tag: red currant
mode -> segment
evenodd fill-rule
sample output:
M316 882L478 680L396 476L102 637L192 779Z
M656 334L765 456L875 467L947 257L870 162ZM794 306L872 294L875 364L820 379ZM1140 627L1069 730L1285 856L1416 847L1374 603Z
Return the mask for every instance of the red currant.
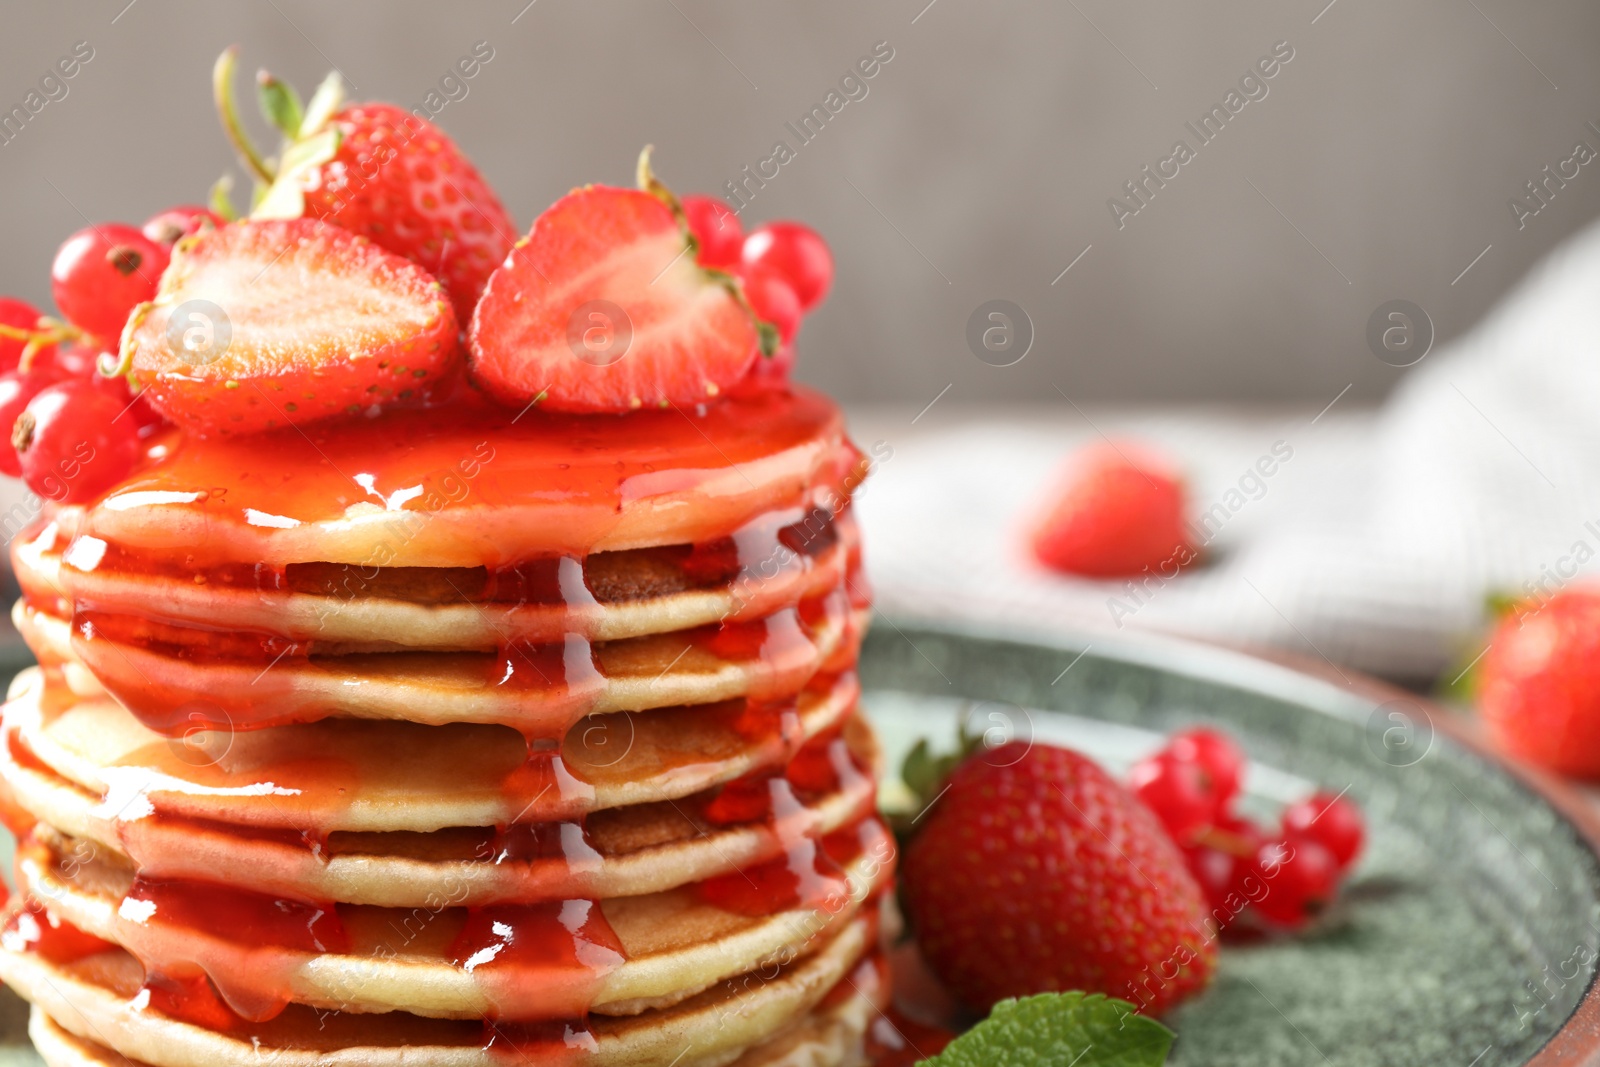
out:
M0 373L0 426L9 431L32 399L49 382L36 375L27 375L15 370ZM22 475L16 451L8 444L0 450L0 472L15 478Z
M105 340L116 340L135 304L152 299L169 258L168 250L132 227L116 223L86 228L70 236L58 251L52 267L52 291L57 305L65 317L84 332Z
M0 298L0 325L19 330L35 331L42 312L25 302L11 298ZM9 371L17 368L27 341L0 335L0 371ZM47 360L53 356L54 345L37 350L34 360Z
M1310 797L1289 806L1283 811L1282 822L1284 834L1289 840L1315 842L1332 854L1341 870L1347 868L1360 852L1364 839L1364 821L1358 807L1345 797L1318 791Z
M71 379L82 379L91 380L98 375L99 347L91 344L69 343L59 347L48 360L42 358L43 352L33 363L33 373L51 383Z
M1223 851L1202 844L1182 849L1185 864L1202 890L1209 908L1215 910L1225 908L1228 895L1232 890L1234 880L1233 876L1236 858Z
M1208 781L1210 790L1220 812L1239 792L1245 760L1243 753L1231 738L1217 730L1204 727L1194 727L1175 734L1169 739L1166 751L1176 760L1195 764L1202 770Z
M795 360L793 345L782 345L772 357L759 357L753 365L747 377L748 381L763 384L779 384L787 382Z
M141 434L149 427L165 424L165 420L150 404L145 397L134 392L125 376L108 377L98 372L99 361L107 357L98 358L83 378L96 389L113 399L122 413L117 421L132 420L135 430Z
M744 238L741 224L736 213L722 200L710 196L692 195L683 198L682 204L690 229L698 244L697 260L702 266L730 270L738 264Z
M1135 764L1129 776L1128 787L1157 817L1172 838L1181 846L1187 846L1212 823L1217 811L1203 773L1197 765L1173 759L1166 751Z
M744 289L751 306L759 318L775 327L784 346L792 342L799 329L802 312L800 302L792 287L781 277L768 270L759 270L744 275Z
M1276 841L1265 844L1257 852L1253 872L1265 882L1267 892L1252 905L1261 917L1278 925L1291 928L1303 926L1321 912L1332 899L1338 885L1338 868L1336 860L1328 850L1312 841L1298 840L1293 842Z
M834 272L833 259L826 243L817 232L799 222L775 221L757 228L744 239L741 256L747 274L762 268L771 269L791 284L803 310L808 311L824 299L830 288Z
M1258 850L1266 839L1265 831L1248 819L1230 814L1222 817L1213 825L1200 833L1196 843L1184 849L1185 861L1201 886L1215 912L1229 907L1228 899L1231 894L1236 898L1231 906L1236 911L1247 897L1245 879L1251 873ZM1217 917L1225 923L1236 916L1224 913Z
M161 212L153 216L142 225L141 232L151 241L169 248L184 236L189 236L206 227L220 228L226 224L226 220L208 208L195 205L181 205Z
M15 423L12 438L24 481L37 495L63 503L80 503L94 499L126 477L138 455L138 434L134 420L126 416L116 397L86 380L68 380L48 386L33 397Z

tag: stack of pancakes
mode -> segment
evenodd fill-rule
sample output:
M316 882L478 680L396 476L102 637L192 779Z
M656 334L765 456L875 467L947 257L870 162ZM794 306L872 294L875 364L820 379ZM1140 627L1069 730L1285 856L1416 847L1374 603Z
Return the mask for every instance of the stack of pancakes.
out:
M33 1039L50 1064L204 1067L233 1064L848 1064L859 1058L863 1032L885 996L876 920L893 868L893 842L874 813L875 740L857 713L855 661L866 604L848 499L866 469L829 401L795 388L710 405L602 419L521 416L473 402L237 441L156 440L142 469L95 506L51 508L12 550L23 592L14 617L41 664L17 679L4 710L0 768L7 818L19 835L16 894L0 941L0 977L34 1004Z

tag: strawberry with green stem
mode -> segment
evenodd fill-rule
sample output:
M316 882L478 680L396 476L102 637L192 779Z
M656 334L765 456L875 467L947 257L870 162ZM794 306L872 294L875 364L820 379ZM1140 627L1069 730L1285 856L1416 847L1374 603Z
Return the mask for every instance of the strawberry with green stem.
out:
M264 71L257 78L262 112L286 139L277 161L267 158L252 144L239 119L232 89L237 49L228 48L214 67L214 94L225 132L260 186L251 217L276 219L315 218L336 224L422 266L446 287L461 323L467 322L490 274L503 262L515 238L516 226L476 167L436 125L402 108L384 103L344 104L344 86L337 73L330 74L304 106L291 88Z
M1204 898L1174 844L1151 813L1093 761L1067 748L1014 742L962 759L941 783L940 766L921 745L908 762L908 779L934 791L903 853L902 896L924 958L953 993L980 1011L1005 998L1049 991L1081 990L1127 997L1154 1016L1205 987L1215 967L1216 945L1205 933Z

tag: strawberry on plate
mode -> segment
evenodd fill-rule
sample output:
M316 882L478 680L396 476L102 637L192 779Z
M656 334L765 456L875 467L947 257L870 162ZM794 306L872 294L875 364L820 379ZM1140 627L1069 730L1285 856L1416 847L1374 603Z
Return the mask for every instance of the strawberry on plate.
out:
M1185 491L1182 481L1161 458L1130 443L1106 443L1089 447L1073 457L1057 497L1032 534L1031 547L1038 561L1057 571L1094 578L1130 577L1149 570L1170 577L1198 556L1185 525Z
M1565 589L1541 604L1526 604L1503 616L1475 673L1478 704L1491 737L1509 754L1556 772L1581 778L1600 778L1600 587L1579 585Z
M970 1007L984 1011L1001 999L1051 991L1080 990L1124 998L1155 1016L1204 987L1215 967L1216 942L1205 934L1205 902L1179 851L1152 814L1093 761L1067 748L1015 742L970 757L954 770L906 849L902 871L905 903L920 946L934 972Z
M319 218L369 238L377 245L420 264L443 284L462 323L467 321L489 275L503 262L518 229L479 170L437 125L401 107L383 103L343 104L343 84L331 74L303 109L290 88L263 72L258 80L264 111L288 141L276 168L249 144L233 111L231 84L235 50L229 48L218 60L216 79L223 124L250 169L271 188L252 214L258 218Z
M614 412L711 400L747 374L766 335L776 332L759 326L731 275L702 267L691 254L688 227L670 194L591 185L571 192L545 212L490 279L470 328L472 378L504 404L567 412Z
M132 380L159 411L175 423L202 434L248 433L366 409L424 393L460 362L457 321L438 283L417 265L343 229L312 219L242 221L180 240L155 300L136 309L123 336L122 357Z

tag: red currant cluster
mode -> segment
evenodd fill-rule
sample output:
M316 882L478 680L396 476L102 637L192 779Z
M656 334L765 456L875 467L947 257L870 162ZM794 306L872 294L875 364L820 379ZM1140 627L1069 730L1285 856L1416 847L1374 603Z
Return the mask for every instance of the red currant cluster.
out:
M11 449L0 445L0 472L21 478L36 494L62 503L90 500L124 478L136 461L140 437L162 419L132 392L125 377L105 373L116 369L115 351L126 320L136 305L153 298L175 242L203 226L223 226L224 219L204 207L184 206L163 211L137 228L119 224L94 225L71 235L58 251L51 270L52 294L65 322L48 317L24 301L0 297L0 427L10 431Z
M1276 834L1233 811L1246 759L1236 744L1220 731L1201 727L1175 733L1163 750L1137 764L1130 773L1128 786L1157 817L1182 851L1187 865L1204 892L1216 918L1226 926L1247 906L1254 915L1274 927L1293 929L1307 924L1335 897L1342 878L1360 852L1364 837L1364 822L1358 807L1344 796L1318 792L1285 808Z
M823 300L831 285L835 266L825 241L814 230L798 222L776 221L762 225L745 236L736 213L722 200L701 194L683 197L682 206L698 246L697 261L703 266L727 271L739 277L753 312L778 330L781 345L775 357L758 362L755 373L764 377L786 377L794 359L792 344L804 315Z

